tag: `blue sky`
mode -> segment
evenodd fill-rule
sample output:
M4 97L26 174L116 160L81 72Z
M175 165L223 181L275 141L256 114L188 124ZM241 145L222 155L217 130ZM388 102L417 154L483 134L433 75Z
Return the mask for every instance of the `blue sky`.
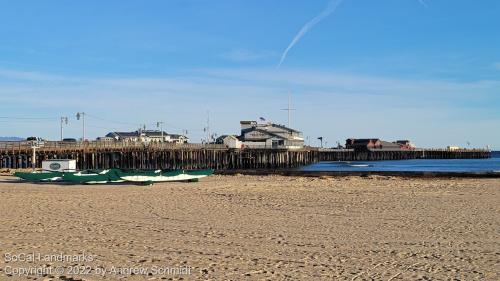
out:
M212 130L220 134L239 133L239 120L265 118L286 125L288 115L279 109L286 107L288 92L292 92L295 111L292 117L292 126L303 131L312 140L322 136L332 145L349 137L378 137L390 140L405 138L413 140L418 146L435 147L454 145L500 148L500 2L495 0L426 0L424 6L417 0L343 0L335 11L315 24L289 51L281 67L277 67L283 52L304 25L327 9L330 1L236 1L197 1L191 0L145 1L0 1L0 118L0 131L0 135L39 136L55 139L59 137L59 116L70 116L66 137L81 137L81 124L73 117L78 110L87 112L88 136L95 138L113 130L134 130L142 123L153 129L156 121L164 121L166 130L175 134L187 129L193 141L200 141L209 110Z

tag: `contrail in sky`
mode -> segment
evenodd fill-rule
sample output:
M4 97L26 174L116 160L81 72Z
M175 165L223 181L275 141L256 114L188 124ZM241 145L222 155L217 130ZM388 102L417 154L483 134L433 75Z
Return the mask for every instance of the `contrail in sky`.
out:
M429 8L428 7L427 3L423 0L418 0L420 4L424 6L425 8Z
M288 53L300 40L306 33L318 23L327 17L335 11L338 6L343 0L332 0L324 10L304 25L296 35L288 46L283 53L277 68L279 68L285 59ZM422 2L424 0L418 0Z

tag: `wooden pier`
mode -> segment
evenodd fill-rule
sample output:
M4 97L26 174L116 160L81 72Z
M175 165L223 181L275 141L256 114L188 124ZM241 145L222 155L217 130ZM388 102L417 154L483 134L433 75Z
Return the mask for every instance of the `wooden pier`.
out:
M339 149L333 149L329 150L320 150L320 161L366 161L389 160L427 159L480 159L491 158L491 152L487 150L477 149L448 150L444 149L425 149L403 150L393 150L395 151L387 150L373 150L369 151L365 150Z
M35 149L36 159L36 167L41 167L41 161L49 159L77 159L77 169L104 169L111 168L134 169L196 169L211 168L219 170L258 169L282 169L298 167L324 161L362 161L385 160L421 159L478 159L491 157L491 153L486 150L430 150L374 151L364 151L306 148L299 150L260 149L230 149L223 145L182 144L156 143L145 144L141 143L108 142L65 143L59 142L46 142ZM33 153L32 144L27 142L0 142L0 168L7 168L14 169L31 167Z

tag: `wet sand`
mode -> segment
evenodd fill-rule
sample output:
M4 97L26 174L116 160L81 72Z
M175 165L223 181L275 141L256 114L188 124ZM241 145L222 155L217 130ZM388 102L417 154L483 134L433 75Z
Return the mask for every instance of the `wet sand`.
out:
M20 183L10 176L0 176L0 280L302 280L499 280L500 248L500 179L409 179L379 176L363 177L315 178L270 176L240 176L214 176L195 183L162 183L150 187L129 185L98 186ZM27 253L46 255L83 255L92 256L92 261L6 261ZM44 275L16 276L12 272L24 268L46 269ZM128 268L144 271L120 275L118 270ZM98 276L105 269L114 271ZM81 274L70 274L75 272L81 267ZM53 271L61 269L65 271L61 274ZM168 268L172 272L159 272Z

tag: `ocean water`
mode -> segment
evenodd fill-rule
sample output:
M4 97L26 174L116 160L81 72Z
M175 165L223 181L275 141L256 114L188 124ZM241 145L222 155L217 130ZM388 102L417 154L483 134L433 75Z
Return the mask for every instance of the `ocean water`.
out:
M425 159L403 160L373 161L361 161L339 162L322 162L301 168L302 171L307 171L311 172L318 171L341 171L354 172L358 171L363 172L375 171L408 172L500 172L500 151L496 151L492 153L492 158L486 159Z

